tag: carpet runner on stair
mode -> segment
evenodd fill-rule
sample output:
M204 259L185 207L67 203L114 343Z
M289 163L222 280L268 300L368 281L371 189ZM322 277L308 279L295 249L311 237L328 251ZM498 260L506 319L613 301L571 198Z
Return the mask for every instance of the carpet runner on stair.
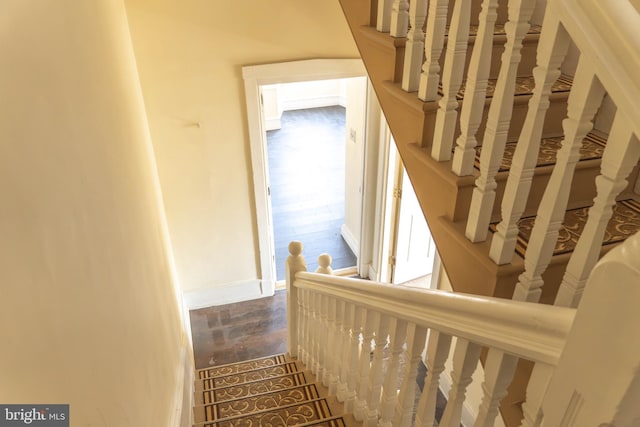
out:
M345 427L353 423L348 424L344 417L335 410L335 406L326 395L326 390L320 385L313 382L313 375L303 369L297 362L289 360L282 354L268 357L221 366L205 368L197 371L194 413L195 427L284 426Z
M613 213L607 227L603 241L603 246L619 243L640 230L640 202L633 199L625 199L617 202L613 209ZM567 210L554 250L553 254L557 255L570 252L574 250L587 221L589 206ZM524 217L518 222L519 230L516 252L524 259L527 247L535 222L535 216ZM490 232L496 232L497 223L490 224Z

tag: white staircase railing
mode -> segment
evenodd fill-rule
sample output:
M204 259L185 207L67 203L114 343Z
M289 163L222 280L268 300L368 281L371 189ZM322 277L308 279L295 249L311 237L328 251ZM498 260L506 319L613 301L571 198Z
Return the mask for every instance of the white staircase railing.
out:
M518 358L534 361L545 386L543 392L533 393L525 404L537 419L535 425L558 426L582 426L616 422L616 426L636 426L640 412L636 404L640 386L640 342L637 338L640 315L635 303L640 299L640 235L635 235L605 257L591 275L582 303L578 309L438 291L408 288L364 280L306 272L301 242L291 242L287 269L289 353L313 369L318 379L335 386L328 388L364 426L433 426L437 394L453 338L456 342L453 352L452 384L440 426L460 426L466 391L478 363L481 347L490 350L484 362L483 398L477 409L475 426L492 426L497 415L500 401L510 381ZM426 343L426 372L422 392L417 387L418 366Z
M411 289L362 280L306 272L299 241L290 244L287 281L289 324L289 353L312 368L318 379L335 378L338 384L330 391L347 404L346 408L367 426L387 425L400 426L413 425L414 418L424 425L433 425L436 397L452 338L458 338L454 359L452 398L446 412L447 425L459 426L466 388L478 362L479 348L488 347L518 357L553 366L557 364L576 310L437 291ZM500 388L510 382L509 373L485 372L485 412L495 417ZM427 336L428 342L426 365L428 370L416 407L416 376Z

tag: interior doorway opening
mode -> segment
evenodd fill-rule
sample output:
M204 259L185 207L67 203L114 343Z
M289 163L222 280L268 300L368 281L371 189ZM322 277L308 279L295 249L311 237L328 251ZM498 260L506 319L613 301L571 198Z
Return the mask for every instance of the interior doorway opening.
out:
M266 93L272 85L310 81L326 81L336 79L350 80L355 77L361 77L366 88L366 72L360 59L316 59L273 64L269 64L243 67L250 139L255 197L255 206L258 234L259 258L261 277L261 292L263 296L273 295L276 285L276 270L284 270L284 265L276 267L271 191L266 136L270 123L271 117L263 112L269 100L264 98ZM354 227L355 248L348 244L358 258L361 244L362 196L354 203L349 203L349 184L345 177L352 178L360 184L356 186L356 192L362 192L364 154L360 154L361 158L358 162L345 161L347 168L344 173L345 181L345 224L353 217L357 217L358 225ZM362 127L353 126L356 140L362 141L363 147L365 139L364 121L366 107L362 107ZM346 126L351 136L350 116L352 109L346 106ZM349 171L349 165L358 165L359 171ZM356 212L350 212L348 206L353 206ZM347 235L341 227L341 236ZM305 257L310 261L305 248ZM349 143L345 148L348 154ZM365 89L363 98L367 99ZM307 250L310 245L306 243Z
M261 86L264 119L267 132L267 149L275 256L277 286L284 286L285 266L289 241L302 240L308 271L314 271L318 267L317 258L321 253L329 253L333 259L332 266L335 270L355 268L357 264L362 200L362 168L364 148L363 134L366 96L366 77L288 83Z

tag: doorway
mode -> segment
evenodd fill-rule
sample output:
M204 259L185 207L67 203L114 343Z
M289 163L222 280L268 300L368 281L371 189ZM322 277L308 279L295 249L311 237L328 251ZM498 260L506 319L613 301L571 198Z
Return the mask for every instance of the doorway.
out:
M381 157L385 160L379 163L378 173L380 177L377 192L382 196L376 215L379 219L377 242L376 278L380 281L420 288L432 288L435 283L432 273L438 273L434 268L437 258L437 251L425 218L410 180L407 174L385 119L380 119Z
M266 141L267 121L262 113L263 99L262 87L270 85L306 81L315 81L367 76L361 60L323 60L320 59L242 67L244 77L252 163L255 200L256 221L257 225L262 296L273 295L276 284L276 262L273 232L272 205ZM360 220L362 203L355 203L360 211L356 214ZM364 139L364 131L360 132L356 131L356 136L360 136ZM348 205L348 195L344 205ZM349 214L345 212L345 222ZM352 176L347 170L345 175ZM349 113L347 108L347 122Z
M307 269L312 272L318 267L317 258L322 253L328 253L333 257L332 268L339 269L355 267L357 263L355 252L348 243L349 238L357 251L357 245L351 231L352 225L346 222L347 202L361 204L359 194L346 194L348 177L346 173L346 115L347 108L354 108L342 100L335 105L318 106L318 100L310 96L303 102L297 99L294 110L285 108L276 115L278 120L270 120L274 124L267 132L267 146L273 222L277 286L282 285L285 278L285 261L288 255L288 243L293 240L299 240L303 243ZM289 94L313 94L316 87L320 85L341 92L340 87L350 84L342 80L283 84L276 87L263 88L263 98L266 107L268 97L264 94L278 92L286 100ZM323 95L330 94L331 90L322 90ZM331 104L335 103L330 99L322 103ZM355 165L348 165L351 170Z

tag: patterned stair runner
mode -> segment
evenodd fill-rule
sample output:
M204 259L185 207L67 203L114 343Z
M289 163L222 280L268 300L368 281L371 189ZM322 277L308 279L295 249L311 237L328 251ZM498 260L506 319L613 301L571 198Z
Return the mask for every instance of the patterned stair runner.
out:
M613 209L613 214L608 224L603 241L604 246L622 242L628 237L640 230L640 202L633 199L628 199L617 202ZM571 209L567 211L562 225L559 232L559 236L554 249L554 255L572 252L576 245L588 218L588 206L583 208ZM519 232L516 253L524 258L535 220L535 216L521 218L519 222ZM497 224L490 224L490 230L495 233Z
M237 363L197 370L196 391L194 413L195 427L284 426L347 427L347 423L343 417L332 413L329 403L313 383L308 383L309 375L299 371L297 363L286 360L284 354Z

